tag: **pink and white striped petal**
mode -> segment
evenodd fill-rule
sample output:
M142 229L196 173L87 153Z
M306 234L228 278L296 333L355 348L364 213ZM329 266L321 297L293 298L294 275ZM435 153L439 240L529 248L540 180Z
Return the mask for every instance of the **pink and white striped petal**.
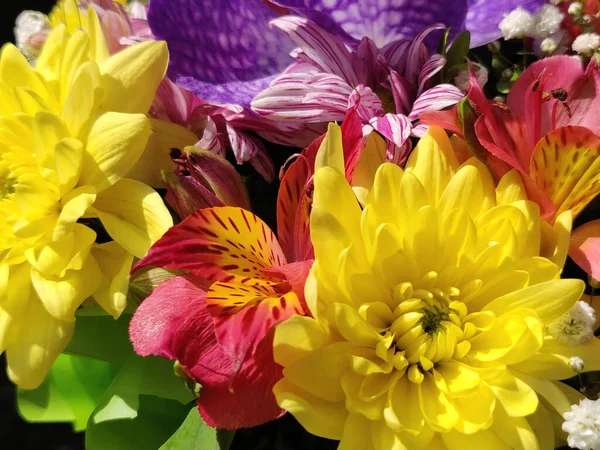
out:
M381 117L373 118L370 122L374 129L398 147L402 147L410 136L412 128L412 125L410 121L406 116L399 114L394 114L388 113Z
M420 73L421 69L427 61L429 57L429 53L424 43L425 38L433 31L446 29L444 25L437 23L429 26L423 29L415 38L408 49L405 62L400 73L410 82L416 82Z
M450 106L452 106L459 102L466 95L455 86L448 84L440 84L426 91L420 95L414 103L412 110L408 117L411 120L417 120L421 114L432 111L438 111Z
M440 72L446 63L446 58L439 54L433 54L423 66L421 69L419 76L419 84L417 92L417 96L421 95L425 89L426 83L435 75Z
M413 105L413 101L416 95L414 90L414 86L410 83L397 72L391 69L388 79L391 86L392 93L397 113L404 114L410 112Z
M343 79L335 75L323 73L314 74L310 73L281 75L265 90L252 100L251 107L257 113L273 120L313 123L318 123L343 120L347 109L348 100L353 90Z
M239 165L248 161L267 182L273 181L275 173L274 165L266 150L263 143L259 140L245 133L239 131L227 123L226 128L232 150Z
M205 125L204 132L201 139L195 145L196 147L210 151L224 158L225 157L226 147L223 142L224 138L218 131L218 128L214 120L209 115L205 119Z
M383 109L381 101L377 95L368 87L360 84L351 94L348 100L348 110L356 108L356 112L362 123L369 123L374 118L381 116L385 113Z
M280 29L284 32L300 47L304 54L327 72L338 76L354 87L360 83L352 65L351 53L348 50L341 39L303 18L294 16L284 16L271 21L270 24Z

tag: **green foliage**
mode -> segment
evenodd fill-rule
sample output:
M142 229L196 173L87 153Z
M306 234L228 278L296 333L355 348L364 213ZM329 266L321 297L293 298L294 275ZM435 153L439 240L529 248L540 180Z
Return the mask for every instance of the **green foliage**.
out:
M233 440L235 431L218 430L207 425L200 416L198 410L194 407L189 412L184 422L175 433L164 445L160 447L160 450L178 450L182 449L191 450L228 450Z

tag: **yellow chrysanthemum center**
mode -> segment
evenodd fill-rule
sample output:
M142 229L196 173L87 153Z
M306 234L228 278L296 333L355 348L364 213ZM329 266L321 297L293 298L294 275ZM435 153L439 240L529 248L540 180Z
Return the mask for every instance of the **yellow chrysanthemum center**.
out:
M369 194L359 204L344 175L340 138L332 126L317 159L314 202L311 217L311 236L315 249L315 261L304 292L313 317L295 317L277 327L274 340L274 359L284 367L284 378L274 388L277 401L314 434L342 441L340 447L380 450L432 448L509 448L536 449L541 446L533 430L540 422L551 429L551 415L561 411L567 395L578 395L550 381L571 376L568 354L584 354L591 365L600 367L596 340L587 348L567 349L550 336L546 328L569 310L584 290L580 280L558 280L558 272L564 261L570 217L559 217L553 230L542 223L537 206L527 201L524 187L515 171L508 174L495 186L486 168L474 159L459 166L447 136L439 129L430 130L408 160L405 171L387 162L377 169ZM538 389L552 407L539 401Z

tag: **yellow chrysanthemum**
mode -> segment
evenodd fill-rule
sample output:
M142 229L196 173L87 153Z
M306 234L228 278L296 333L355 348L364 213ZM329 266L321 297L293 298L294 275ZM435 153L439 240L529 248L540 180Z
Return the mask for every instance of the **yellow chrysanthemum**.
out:
M164 42L146 42L109 57L94 10L90 8L87 17L89 34L80 30L71 35L62 24L51 33L34 69L13 45L5 45L0 55L0 351L6 350L9 377L18 385L29 388L39 385L56 357L66 346L73 331L76 310L90 295L115 318L124 310L129 271L134 257L143 257L149 248L172 224L171 216L159 195L146 184L125 177L136 164L147 146L151 133L151 122L146 116L156 89L166 70L168 53ZM113 240L97 236L100 222Z
M313 317L295 316L275 329L274 359L284 367L284 377L273 389L280 406L291 412L310 433L341 441L339 449L384 450L417 449L554 449L552 416L567 411L579 393L556 380L574 376L568 358L576 354L584 359L586 371L600 369L600 345L595 338L584 345L566 347L547 334L547 326L567 312L579 298L584 288L583 281L558 279L570 226L568 211L557 219L556 229L542 228L537 205L528 201L518 174L509 172L496 187L485 167L473 159L459 167L449 140L442 130L433 128L421 140L403 170L389 162L380 166L362 208L345 178L338 126L330 126L315 177L311 232L316 258L304 292Z

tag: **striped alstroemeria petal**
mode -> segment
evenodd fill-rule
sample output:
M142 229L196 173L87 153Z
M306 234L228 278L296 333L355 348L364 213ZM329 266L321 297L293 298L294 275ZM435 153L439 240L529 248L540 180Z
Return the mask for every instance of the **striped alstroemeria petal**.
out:
M419 76L419 84L417 92L417 96L421 95L425 89L426 83L443 68L446 63L446 58L439 54L433 54L427 61L421 69Z
M438 111L457 103L466 95L455 86L448 84L441 84L430 89L421 94L414 104L411 112L408 116L410 120L416 120L423 113L431 111Z
M362 123L369 123L372 118L382 116L384 112L381 101L377 95L368 87L360 84L351 94L348 100L348 110L356 108L356 112L359 118Z
M329 73L334 74L345 80L349 84L354 86L360 83L352 65L351 54L345 46L342 40L303 18L294 16L285 16L272 20L270 23L284 32L301 48L305 55Z
M223 137L221 137L218 131L218 128L214 120L208 115L205 119L205 125L204 132L201 139L194 145L197 147L205 150L210 151L220 156L225 157L225 147L223 144Z
M397 113L405 114L411 111L413 105L413 101L415 97L414 86L412 85L396 71L390 69L390 73L388 80L391 86L394 101Z
M388 113L381 117L373 118L370 122L374 129L384 136L387 140L393 142L397 147L402 147L410 136L412 127L410 120L406 116L399 114L394 114Z
M352 92L352 88L341 78L335 75L322 73L316 74L287 74L277 78L269 87L258 95L251 103L252 110L257 113L274 120L315 123L343 120L347 109L348 99Z

